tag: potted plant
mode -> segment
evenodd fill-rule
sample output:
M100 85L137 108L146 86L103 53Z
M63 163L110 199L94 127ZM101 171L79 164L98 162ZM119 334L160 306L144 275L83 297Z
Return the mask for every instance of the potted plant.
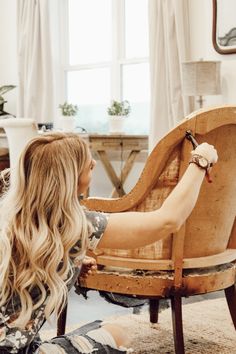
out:
M0 115L4 115L8 114L8 113L4 111L4 105L7 101L4 99L3 95L9 91L15 88L17 86L13 85L5 85L0 87Z
M131 110L130 104L128 100L121 101L111 100L111 105L107 108L107 112L109 117L109 129L110 133L123 133L124 131L124 125L125 119L129 114Z
M74 130L76 126L76 118L78 111L78 106L67 102L66 100L64 103L59 105L59 107L61 110L61 115L62 113L61 120L62 130L65 131L69 132Z

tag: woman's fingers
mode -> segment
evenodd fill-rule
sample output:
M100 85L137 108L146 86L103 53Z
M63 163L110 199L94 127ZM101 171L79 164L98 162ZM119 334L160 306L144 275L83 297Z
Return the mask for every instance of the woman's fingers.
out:
M197 146L196 149L191 152L192 155L197 154L198 154L206 158L210 163L214 164L217 162L218 158L217 150L214 147L214 146L207 143L202 143Z
M82 266L80 274L81 277L85 278L89 275L91 274L97 270L97 266L96 261L94 258L86 256L83 261L82 264Z

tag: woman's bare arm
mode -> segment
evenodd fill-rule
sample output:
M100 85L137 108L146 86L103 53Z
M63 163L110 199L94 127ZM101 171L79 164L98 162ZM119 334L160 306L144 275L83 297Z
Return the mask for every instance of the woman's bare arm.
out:
M194 164L188 165L188 167L181 180L164 202L162 206L157 210L149 212L128 212L111 214L104 234L99 244L99 248L105 248L128 249L140 247L150 244L178 230L190 214L195 206L203 180L206 172ZM194 153L200 154L208 159L209 162L214 163L217 161L217 154L214 148L210 145L205 143L198 146Z

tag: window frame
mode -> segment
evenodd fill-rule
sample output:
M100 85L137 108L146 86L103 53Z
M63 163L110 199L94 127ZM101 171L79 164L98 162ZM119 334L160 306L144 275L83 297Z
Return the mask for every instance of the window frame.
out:
M70 65L69 60L69 19L68 0L61 0L60 21L60 31L61 43L60 47L61 69L61 82L62 88L60 96L64 102L67 98L67 73L80 70L101 68L105 67L110 68L111 80L110 84L111 90L111 95L110 99L123 100L122 83L122 68L124 65L145 63L149 63L149 57L129 58L125 58L125 0L112 0L112 57L111 61L105 62L100 62L78 65Z

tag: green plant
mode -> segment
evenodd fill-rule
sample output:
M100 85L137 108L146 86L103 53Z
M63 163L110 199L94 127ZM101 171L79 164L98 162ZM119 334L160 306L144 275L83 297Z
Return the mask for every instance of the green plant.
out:
M120 101L112 100L111 104L107 109L107 113L111 116L126 116L130 113L131 109L129 101L125 100L124 101Z
M3 85L5 86L1 86L0 89L0 105L4 104L6 102L8 101L5 101L3 95L9 91L15 88L17 86L13 85Z
M78 106L76 105L71 104L67 102L63 102L65 103L59 105L59 107L61 110L63 116L76 116L78 112Z

